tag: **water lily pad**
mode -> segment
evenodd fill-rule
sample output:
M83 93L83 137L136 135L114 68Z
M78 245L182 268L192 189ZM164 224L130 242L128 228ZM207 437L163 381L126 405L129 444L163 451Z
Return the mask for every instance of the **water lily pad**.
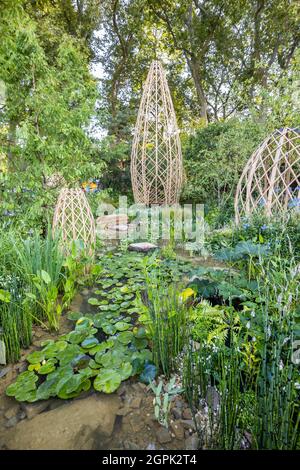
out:
M45 358L45 354L41 351L35 351L31 353L25 359L31 364L36 364L42 362Z
M76 328L77 330L83 328L88 328L92 326L93 324L92 320L86 317L82 317L78 319L76 323Z
M82 318L82 313L80 312L70 312L67 314L67 318L72 321L77 321L81 316Z
M125 331L121 333L120 333L117 338L118 341L123 344L129 344L131 342L133 337L133 333L130 331Z
M94 384L94 386L95 390L104 392L105 393L112 393L119 388L120 385L122 380L121 376L116 370L112 369L103 369L95 379Z
M44 375L48 374L54 371L55 369L55 365L51 362L47 362L41 366L38 371L39 374Z
M71 362L71 364L72 368L81 369L86 368L88 365L90 361L90 356L89 356L85 354L80 354L74 358Z
M129 329L131 325L129 323L122 321L118 321L114 326L116 327L117 331L124 331Z
M58 352L57 358L60 362L60 366L64 366L69 365L74 358L80 354L82 354L85 352L76 344L69 344L64 350L59 353Z
M89 298L88 301L89 304L92 305L96 306L100 305L100 301L96 298Z
M118 367L118 373L120 374L121 378L122 381L126 380L131 376L133 369L132 365L128 362L124 362L119 369Z
M81 346L86 349L89 349L95 346L99 343L98 339L94 337L87 337L81 344Z
M115 334L117 330L114 324L110 323L107 323L102 326L103 331L108 335L113 335Z

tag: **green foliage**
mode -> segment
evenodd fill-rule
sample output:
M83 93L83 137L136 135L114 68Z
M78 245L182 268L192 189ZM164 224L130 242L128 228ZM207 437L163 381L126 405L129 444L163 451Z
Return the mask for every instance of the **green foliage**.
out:
M168 429L169 423L169 414L171 406L171 400L174 396L178 395L183 392L183 389L175 385L176 377L172 377L169 382L164 385L162 380L160 380L157 386L152 382L150 384L152 390L155 396L154 401L154 414L157 421L162 425Z
M225 222L233 212L233 199L236 186L242 170L247 160L265 135L266 131L262 124L257 124L249 119L242 121L232 119L225 122L214 123L198 131L188 139L184 151L184 158L186 173L186 183L182 195L182 201L187 202L204 203L207 211L217 207L220 211L218 215L219 223Z
M6 97L0 116L0 127L4 135L0 150L8 156L8 173L0 173L0 190L3 203L1 214L2 223L6 226L14 223L25 232L34 225L44 228L52 214L53 206L57 196L57 190L63 180L68 184L73 184L81 179L98 176L103 165L95 159L95 149L87 128L94 111L94 106L97 94L96 84L89 71L87 53L81 41L65 33L61 34L55 46L55 53L49 57L49 52L39 37L36 24L25 11L19 9L19 21L12 30L6 31L0 51L1 74L0 78L5 83ZM49 178L59 174L60 183L51 186ZM4 10L5 20L10 21L13 7Z

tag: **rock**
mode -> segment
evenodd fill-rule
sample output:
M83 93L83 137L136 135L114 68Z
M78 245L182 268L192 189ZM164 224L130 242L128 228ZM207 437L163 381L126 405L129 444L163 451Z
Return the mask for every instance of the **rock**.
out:
M7 374L11 371L12 371L12 367L8 366L9 367L6 367L0 370L0 378L4 377Z
M140 408L141 403L142 399L141 397L135 397L131 400L130 405L130 407L133 408Z
M118 410L117 415L120 416L127 416L131 411L131 410L127 405L123 407Z
M219 394L215 388L211 386L208 386L205 400L210 407L212 407L215 412L219 409L220 402L220 398Z
M91 445L91 439L101 442L112 434L114 426L116 415L120 405L118 395L97 395L95 394L85 399L68 403L53 410L42 413L38 415L33 419L19 422L12 431L8 431L5 436L5 446L9 449L21 449L32 450L36 449L47 450L55 449L60 450L73 450L78 449L78 440L87 426L90 431L86 437L87 445Z
M96 224L102 228L107 228L107 226L112 225L127 225L128 221L128 216L125 214L111 214L109 215L105 215L101 216L96 219Z
M178 399L175 399L174 403L174 407L179 408L181 408L179 409L183 408L183 402L180 398L176 398Z
M180 421L182 425L184 428L185 429L190 430L190 429L194 431L196 430L195 424L193 420L192 419L190 420L183 420L183 419Z
M191 420L192 418L192 414L189 408L186 408L183 410L182 417L184 420Z
M20 407L18 403L13 403L15 404L11 405L9 409L4 413L4 417L9 420L10 419L13 417L17 416L18 412L20 411Z
M185 440L185 450L198 450L200 445L200 440L196 433L189 437Z
M18 422L18 420L17 416L15 416L11 417L5 424L5 427L8 428L10 428L16 426Z
M14 398L6 396L7 395L0 395L0 410L2 411L6 410L12 406L16 405L16 402Z
M179 408L176 407L172 409L172 413L175 419L177 419L177 420L182 418L182 410Z
M140 450L139 446L135 443L131 441L125 440L123 443L124 449L136 450Z
M147 242L141 242L137 243L131 243L128 247L129 251L134 251L148 253L146 252L152 251L158 248L158 246L154 244Z
M170 426L172 431L177 439L184 439L184 428L181 422L172 422Z
M160 427L156 433L157 440L162 444L164 444L170 442L172 440L170 432L164 427Z
M23 372L28 369L27 368L28 364L25 362L23 362L17 365L18 374L19 373Z
M37 415L49 408L51 403L51 400L44 400L34 403L22 403L21 406L29 420L33 418Z

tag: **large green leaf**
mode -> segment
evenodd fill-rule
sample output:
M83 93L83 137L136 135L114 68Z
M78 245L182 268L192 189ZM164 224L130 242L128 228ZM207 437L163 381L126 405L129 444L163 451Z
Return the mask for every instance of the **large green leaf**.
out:
M105 393L112 393L116 390L117 390L121 383L122 379L120 374L114 369L102 369L95 379L94 382L94 386L95 390L104 392Z

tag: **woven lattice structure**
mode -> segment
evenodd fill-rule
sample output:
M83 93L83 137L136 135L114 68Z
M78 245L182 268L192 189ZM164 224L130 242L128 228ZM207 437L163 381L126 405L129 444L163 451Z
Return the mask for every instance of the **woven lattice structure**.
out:
M154 204L174 204L178 202L182 184L183 169L181 147L175 113L168 85L163 67L159 61L153 61L150 68L145 84L138 114L134 135L131 158L131 176L135 203Z
M68 252L72 241L81 241L84 245L85 252L88 256L92 256L94 252L95 242L95 222L88 202L82 189L75 189L63 188L60 192L54 213L53 224L53 233L60 230L64 246Z
M235 205L236 223L240 222L241 217L248 216L256 210L260 209L268 216L275 214L282 213L288 210L299 207L300 195L300 129L283 128L275 131L269 136L265 140L253 154L247 163L240 178L237 188L235 200Z

